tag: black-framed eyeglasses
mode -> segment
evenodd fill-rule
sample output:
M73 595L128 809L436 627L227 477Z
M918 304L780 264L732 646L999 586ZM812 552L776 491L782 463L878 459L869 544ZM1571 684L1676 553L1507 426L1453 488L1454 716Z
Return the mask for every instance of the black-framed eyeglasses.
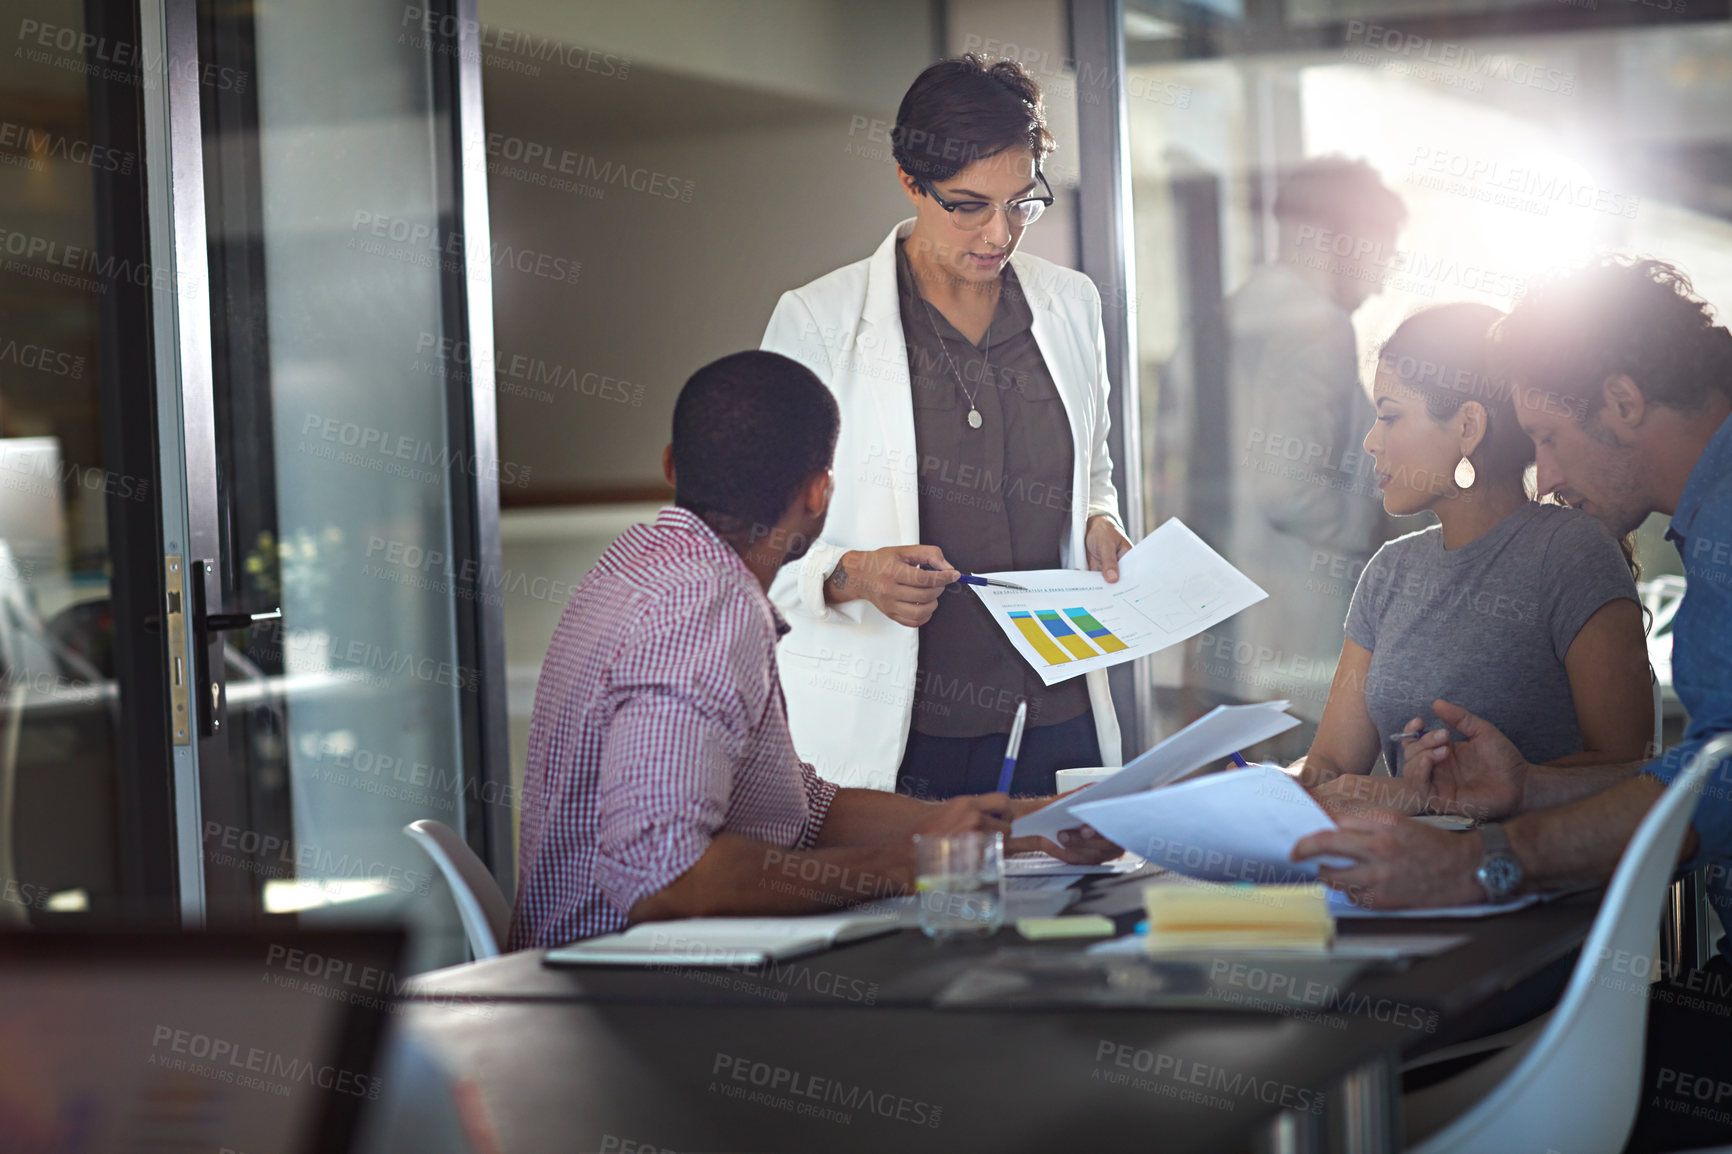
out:
M1054 203L1054 195L1044 175L1037 170L1035 176L1045 190L1045 195L1024 197L1004 204L971 199L951 201L941 195L930 181L916 176L916 184L948 213L957 227L966 231L978 231L987 225L996 211L1003 210L1009 227L1017 229L1024 228L1038 220L1042 213Z

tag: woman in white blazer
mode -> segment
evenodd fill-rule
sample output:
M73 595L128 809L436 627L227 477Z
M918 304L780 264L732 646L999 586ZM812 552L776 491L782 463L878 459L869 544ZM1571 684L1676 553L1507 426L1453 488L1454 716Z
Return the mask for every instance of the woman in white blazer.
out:
M1120 764L1119 732L1104 672L1045 687L957 577L963 572L1086 566L1116 581L1118 560L1130 547L1119 520L1108 452L1107 375L1099 293L1083 274L1016 251L1021 234L1053 200L1039 166L1052 147L1037 87L1019 65L967 56L931 65L903 99L892 138L901 184L917 215L897 226L872 255L781 296L761 345L809 366L836 394L842 413L832 504L823 538L777 576L770 595L791 626L777 655L796 747L826 777L845 786L890 789L932 798L994 790L1017 703L1028 700L1029 718L1012 793L1051 794L1056 768Z

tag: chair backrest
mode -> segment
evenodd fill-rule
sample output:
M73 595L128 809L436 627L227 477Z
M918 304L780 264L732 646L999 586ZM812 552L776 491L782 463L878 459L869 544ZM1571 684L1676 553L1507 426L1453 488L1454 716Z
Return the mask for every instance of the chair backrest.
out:
M1664 711L1663 688L1656 671L1650 665L1653 726L1652 740L1646 755L1651 758L1657 758L1664 752Z
M437 820L421 819L406 825L404 832L423 847L441 871L452 891L472 953L477 960L498 956L509 932L511 909L497 883L480 859L453 829Z
M1508 1076L1472 1109L1417 1148L1430 1154L1454 1150L1621 1151L1638 1108L1649 990L1656 968L1657 927L1683 839L1708 775L1732 750L1732 734L1721 734L1707 743L1650 808L1626 847L1564 995L1546 1027Z

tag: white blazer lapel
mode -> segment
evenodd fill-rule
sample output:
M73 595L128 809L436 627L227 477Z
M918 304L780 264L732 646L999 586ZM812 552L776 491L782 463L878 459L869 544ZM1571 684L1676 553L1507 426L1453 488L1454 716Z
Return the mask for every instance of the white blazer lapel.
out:
M885 443L883 449L892 460L911 459L917 453L907 352L901 321L896 262L896 241L910 233L915 219L909 218L892 230L870 260L859 342L861 364L871 362L877 371L869 373L861 385L871 396ZM899 544L918 543L918 495L914 485L893 485L894 506L902 539Z

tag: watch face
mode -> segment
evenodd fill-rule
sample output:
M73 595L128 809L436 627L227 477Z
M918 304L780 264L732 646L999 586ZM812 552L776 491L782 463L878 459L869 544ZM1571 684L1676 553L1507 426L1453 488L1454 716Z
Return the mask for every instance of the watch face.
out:
M1520 883L1522 874L1519 864L1511 857L1503 855L1492 855L1485 860L1478 871L1483 885L1494 895L1505 896L1513 892Z

